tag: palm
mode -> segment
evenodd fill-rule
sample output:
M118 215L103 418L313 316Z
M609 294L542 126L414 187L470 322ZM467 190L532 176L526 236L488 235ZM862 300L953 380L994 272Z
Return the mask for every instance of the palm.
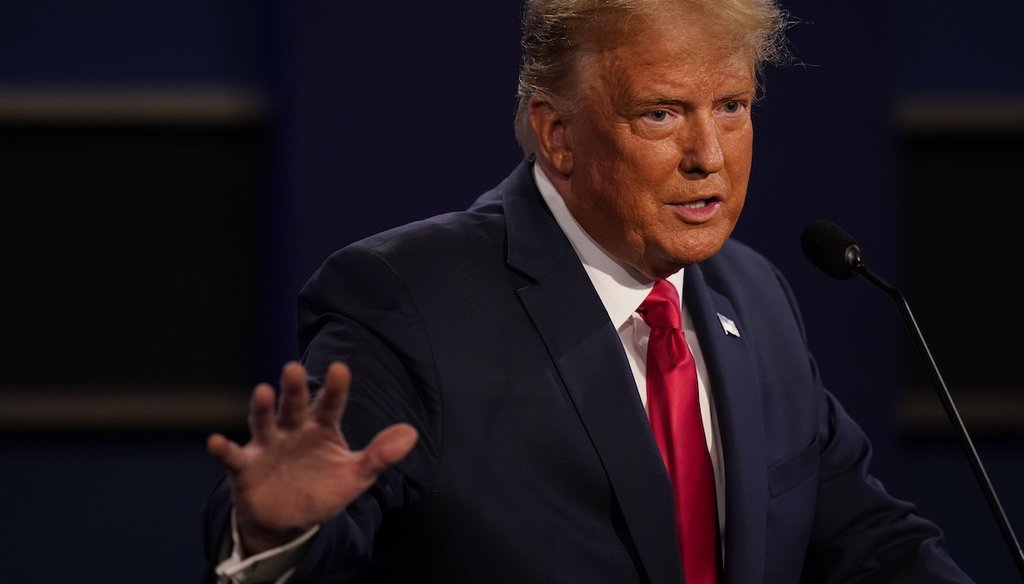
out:
M343 438L339 425L347 394L350 373L344 365L332 364L323 387L310 407L305 371L299 364L288 364L282 372L280 403L275 416L273 389L262 384L253 391L249 421L251 440L242 447L219 435L210 436L209 451L226 466L231 474L232 497L244 546L251 554L284 543L306 530L335 516L372 485L380 471L406 455L416 441L416 432L411 426L400 424L385 429L362 451L351 451Z

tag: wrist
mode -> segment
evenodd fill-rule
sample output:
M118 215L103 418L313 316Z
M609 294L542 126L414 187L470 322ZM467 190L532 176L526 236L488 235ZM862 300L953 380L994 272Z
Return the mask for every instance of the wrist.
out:
M247 557L289 544L309 532L312 527L299 527L279 530L262 528L238 514L237 523L239 541L244 556Z

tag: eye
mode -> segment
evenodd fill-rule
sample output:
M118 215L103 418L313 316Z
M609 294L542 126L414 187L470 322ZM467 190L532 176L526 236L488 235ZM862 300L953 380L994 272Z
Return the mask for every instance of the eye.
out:
M737 100L731 100L723 103L723 109L726 113L731 114L741 113L744 109L746 105L742 102Z
M654 122L660 123L668 120L671 115L669 111L662 109L657 109L649 112L645 115L646 118Z

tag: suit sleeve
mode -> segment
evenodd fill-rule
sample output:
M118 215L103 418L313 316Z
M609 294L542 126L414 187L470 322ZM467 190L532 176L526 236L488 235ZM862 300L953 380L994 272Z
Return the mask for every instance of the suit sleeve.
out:
M872 453L869 439L832 394L824 390L814 360L807 357L818 387L818 435L819 463L817 479L817 503L803 578L805 582L832 583L872 583L947 584L972 582L948 556L941 531L937 526L920 516L913 505L892 497L869 471ZM803 334L803 325L791 291L782 276L776 270L776 276L784 290Z
M820 460L818 483L818 501L804 581L833 583L971 583L971 579L959 569L946 552L942 533L937 526L918 515L915 507L888 494L881 483L868 472L871 450L868 439L831 394L825 393L822 399L822 429L819 436Z
M332 255L304 286L299 298L299 338L303 362L309 372L314 392L332 361L344 361L352 370L352 383L342 425L343 434L354 450L364 447L381 429L398 422L412 423L421 436L410 455L380 475L376 484L341 514L325 524L311 540L289 583L336 583L357 581L372 561L373 542L387 511L415 503L431 476L437 459L438 411L435 379L432 373L430 352L415 306L386 260L368 248L351 246ZM231 502L225 483L210 496L204 514L208 567L216 564L217 543L223 539Z

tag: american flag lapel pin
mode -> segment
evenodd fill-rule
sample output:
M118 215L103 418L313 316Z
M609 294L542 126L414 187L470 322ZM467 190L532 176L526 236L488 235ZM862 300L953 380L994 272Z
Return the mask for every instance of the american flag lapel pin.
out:
M716 313L724 332L728 336L733 336L738 338L741 336L735 322L729 318L720 313Z

